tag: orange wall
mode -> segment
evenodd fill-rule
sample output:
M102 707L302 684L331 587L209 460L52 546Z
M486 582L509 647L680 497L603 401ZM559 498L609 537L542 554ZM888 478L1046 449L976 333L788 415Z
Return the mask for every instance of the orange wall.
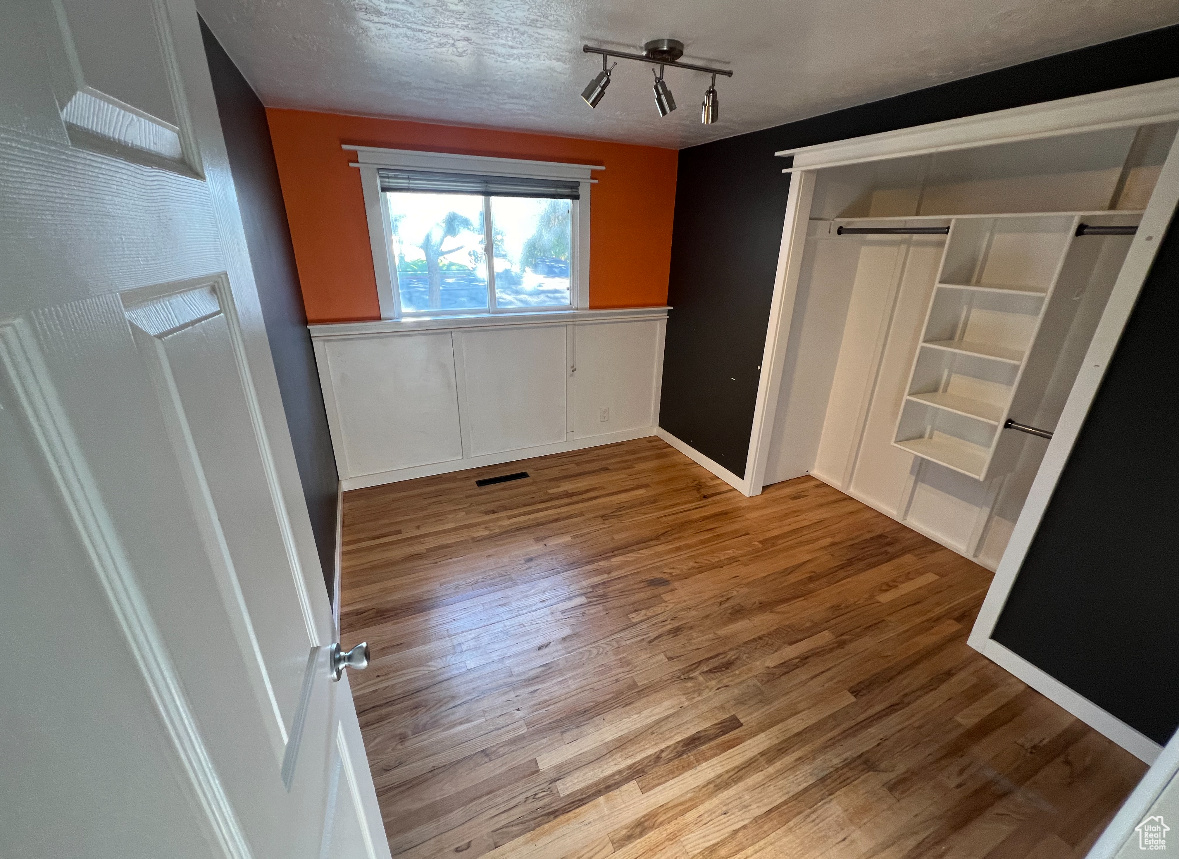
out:
M358 169L348 166L355 154L340 148L346 144L603 165L606 169L596 172L591 201L590 307L598 308L664 305L667 299L677 159L675 150L524 133L437 125L415 122L267 108L267 113L308 319L312 323L380 318L369 238Z

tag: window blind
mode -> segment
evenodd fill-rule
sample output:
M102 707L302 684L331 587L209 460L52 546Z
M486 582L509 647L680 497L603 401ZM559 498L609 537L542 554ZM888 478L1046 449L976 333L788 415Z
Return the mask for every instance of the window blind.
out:
M385 168L378 171L381 190L385 192L407 192L484 195L507 197L524 197L579 200L580 183L575 180L524 178L470 174L447 173Z

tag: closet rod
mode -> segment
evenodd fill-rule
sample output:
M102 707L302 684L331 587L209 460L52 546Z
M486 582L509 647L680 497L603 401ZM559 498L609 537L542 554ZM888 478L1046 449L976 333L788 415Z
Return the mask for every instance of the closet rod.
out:
M1004 428L1009 428L1038 437L1046 439L1051 439L1053 435L1052 432L1035 427L1019 423L1009 418L1004 424Z
M931 235L947 235L950 227L884 227L880 228L866 227L851 227L839 226L836 231L837 235Z
M1087 236L1105 236L1134 235L1137 230L1137 226L1112 226L1090 225L1082 223L1077 227L1075 235L1078 237Z

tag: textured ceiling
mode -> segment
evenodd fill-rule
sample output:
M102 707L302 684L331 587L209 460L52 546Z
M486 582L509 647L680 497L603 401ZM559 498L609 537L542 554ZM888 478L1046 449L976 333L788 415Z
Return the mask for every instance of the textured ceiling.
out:
M760 0L641 2L633 0L234 0L196 0L201 13L267 105L535 131L680 148L827 112L1009 65L1179 22L1179 0ZM600 67L601 58L581 53L582 42L635 51L647 38L675 37L687 44L684 60L730 67L736 76L718 81L722 121L712 126L699 125L700 103L709 78L700 73L669 69L666 76L680 108L664 119L655 112L650 66L622 61L604 100L592 111L577 96Z

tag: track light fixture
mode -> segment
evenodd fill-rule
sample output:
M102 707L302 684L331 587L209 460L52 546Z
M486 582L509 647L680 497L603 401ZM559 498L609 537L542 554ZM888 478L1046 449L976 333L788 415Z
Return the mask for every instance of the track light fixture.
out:
M653 87L659 116L665 116L676 109L674 97L664 79L664 67L668 66L709 73L713 78L706 92L701 111L701 123L714 124L719 118L719 105L716 87L716 76L721 75L731 78L733 71L679 62L684 50L683 42L672 39L659 39L645 42L642 54L614 51L583 44L583 52L599 54L603 57L603 68L581 94L582 99L595 108L602 98L609 83L611 74L617 63L607 69L607 60L611 58L632 60L648 63L658 67L657 71L653 69L655 79Z
M653 87L657 108L661 117L665 116L676 109L676 104L673 95L663 79L663 66L660 64L658 74L652 69L655 79Z
M602 69L582 92L581 97L591 108L595 108L604 96L611 79L612 70L617 64L607 67L608 57L603 54L602 61Z
M701 124L713 124L719 119L719 109L718 96L715 87L715 82L716 76L712 75L712 80L709 87L706 91L704 100L702 104L701 119Z

